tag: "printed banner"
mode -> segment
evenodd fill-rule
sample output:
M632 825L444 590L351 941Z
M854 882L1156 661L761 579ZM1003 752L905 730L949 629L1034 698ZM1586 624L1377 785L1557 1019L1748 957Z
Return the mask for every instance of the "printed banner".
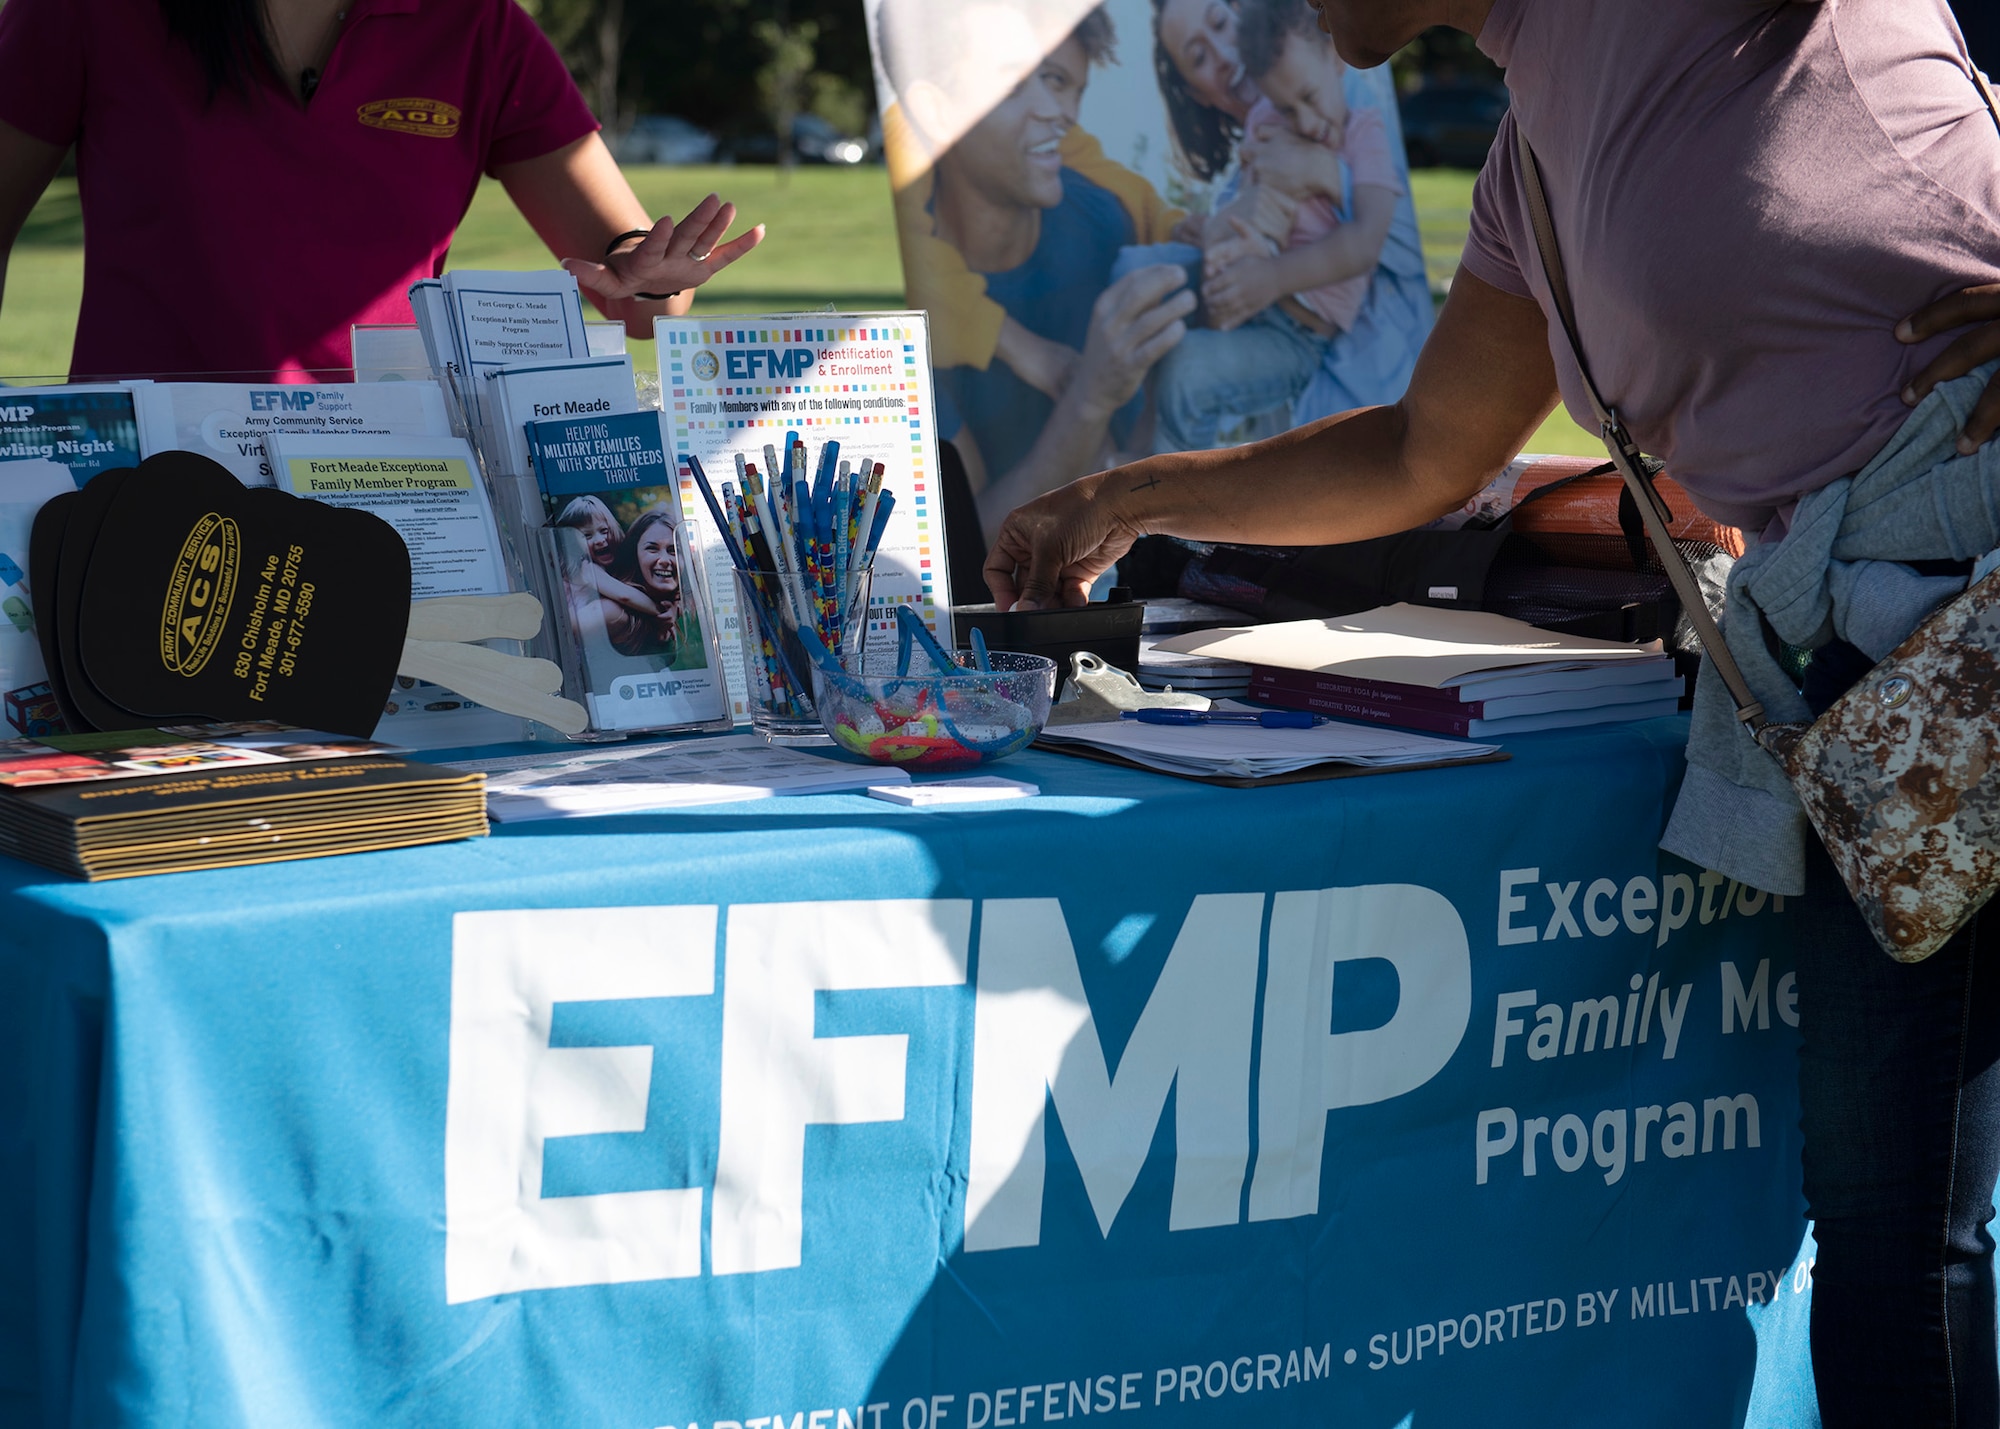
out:
M1148 453L1213 448L1402 395L1433 317L1390 73L1348 70L1297 0L866 0L909 301L932 315L941 435L963 454L989 532L1011 507L1088 472Z
M46 1423L581 1425L639 1429L995 1429L1107 1417L1117 1426L1722 1425L1784 1423L1805 1376L1792 909L1655 850L1685 719L1510 741L1511 763L1251 791L1220 790L1034 752L1008 767L1048 792L1003 811L944 817L845 795L568 824L407 854L12 894L0 947L0 1085L39 1090L0 1100L0 1142L29 1149L40 1176L0 1178L0 1316L37 1357L0 1349L0 1380Z

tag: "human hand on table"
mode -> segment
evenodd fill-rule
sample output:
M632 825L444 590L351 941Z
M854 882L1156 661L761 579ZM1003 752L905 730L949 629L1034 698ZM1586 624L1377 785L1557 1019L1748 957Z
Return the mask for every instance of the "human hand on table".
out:
M564 259L562 264L582 286L610 303L630 299L656 299L697 287L760 244L766 233L762 224L724 243L723 239L737 215L736 206L711 193L678 224L663 216L643 239L631 241L600 262L575 258Z
M1908 345L1956 328L1968 328L1912 379L1902 395L1906 404L1915 406L1939 384L1957 378L2000 356L2000 283L1968 288L1931 304L1902 320L1894 330L1898 340ZM1959 453L1968 455L1978 450L2000 430L2000 375L1990 382L1968 417L1958 443Z
M982 571L998 610L1086 605L1091 586L1125 554L1144 532L1120 511L1121 481L1130 469L1114 469L1080 479L1018 507L1004 519Z

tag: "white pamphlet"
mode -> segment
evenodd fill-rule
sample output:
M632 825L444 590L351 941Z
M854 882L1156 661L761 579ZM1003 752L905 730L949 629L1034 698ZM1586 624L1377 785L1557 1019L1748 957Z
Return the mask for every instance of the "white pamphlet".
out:
M714 484L734 480L737 455L767 471L764 446L783 447L787 432L797 433L815 464L825 441L838 441L842 459L883 463L884 491L895 493L895 506L875 561L868 627L871 643L895 636L895 606L911 605L936 635L949 640L945 530L941 510L927 317L923 312L821 313L655 319L664 414L669 422L676 460L699 457ZM735 582L720 538L695 486L683 471L681 490L686 511L703 519L705 559L730 662L729 686L737 715L746 714Z
M395 527L411 551L413 600L448 595L504 594L510 590L491 507L464 437L340 437L279 435L269 439L271 461L281 489L330 504L369 510ZM447 688L399 675L374 737L414 749L465 748L528 738L529 722L479 706Z
M368 510L394 526L410 550L413 598L507 593L509 589L492 510L466 440L453 437L407 437L385 438L272 435L267 444L280 488L331 505Z
M767 745L759 735L736 734L673 743L453 761L449 767L485 774L489 816L502 822L646 812L787 795L805 795L863 789L909 779L904 771L848 764L813 754Z
M275 480L264 447L270 436L335 436L361 438L450 437L451 429L442 393L435 381L417 381L316 385L293 384L153 383L134 388L142 450L147 457L165 450L185 450L213 458L247 486L272 486Z
M905 784L872 784L867 789L868 796L883 801L916 808L953 807L1010 801L1037 796L1040 792L1038 785L996 776L987 775Z
M500 365L590 356L590 350L579 290L573 276L561 268L526 272L458 270L446 274L443 283L458 354L464 370L475 378Z

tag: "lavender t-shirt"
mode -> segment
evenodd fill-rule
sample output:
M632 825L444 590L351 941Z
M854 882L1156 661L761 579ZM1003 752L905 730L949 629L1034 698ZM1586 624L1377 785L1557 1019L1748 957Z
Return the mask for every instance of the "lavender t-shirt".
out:
M1906 348L1892 337L1895 322L1928 301L1972 284L2000 282L2000 130L1986 110L1945 0L1831 0L1773 5L1766 0L1497 0L1477 43L1506 70L1514 105L1477 183L1464 270L1544 307L1566 408L1589 428L1596 425L1542 276L1513 146L1518 122L1538 154L1593 376L1644 448L1661 457L1706 512L1754 532L1783 517L1800 496L1866 464L1906 417L1900 390L1951 338Z

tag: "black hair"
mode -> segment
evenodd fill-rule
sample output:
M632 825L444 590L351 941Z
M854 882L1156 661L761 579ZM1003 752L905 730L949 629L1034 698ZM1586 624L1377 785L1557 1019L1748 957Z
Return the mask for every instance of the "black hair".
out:
M1260 80L1277 65L1288 40L1295 35L1322 37L1313 10L1301 0L1240 0L1238 8L1237 39L1239 59L1252 79Z
M244 96L250 94L260 66L274 74L277 66L271 43L264 0L158 0L171 37L186 44L201 64L211 101L225 89Z
M1210 182L1220 176L1228 167L1243 133L1241 124L1231 116L1195 97L1159 35L1159 20L1167 0L1154 0L1154 65L1159 88L1168 113L1175 147L1182 166L1201 182Z

